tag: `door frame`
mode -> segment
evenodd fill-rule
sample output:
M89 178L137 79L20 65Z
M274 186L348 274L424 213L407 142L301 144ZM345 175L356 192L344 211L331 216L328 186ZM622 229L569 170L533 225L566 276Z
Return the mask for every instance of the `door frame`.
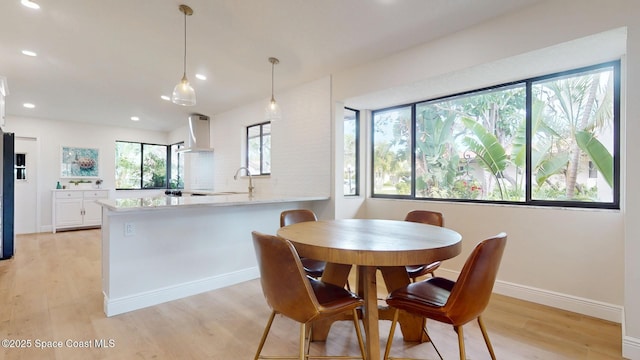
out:
M33 215L35 222L35 232L37 233L42 231L41 226L41 209L39 181L41 172L40 156L41 152L41 146L40 139L35 136L23 136L15 135L15 153L22 152L17 150L18 142L30 141L34 141L35 154L31 154L27 158L35 157L36 161L32 169L36 171L36 176L29 176L29 181L32 182L35 190L35 198L34 211L30 213ZM16 180L14 187L14 197L16 194L15 187L18 183ZM17 219L14 218L14 226ZM33 164L33 159L29 161ZM18 213L14 211L14 215Z

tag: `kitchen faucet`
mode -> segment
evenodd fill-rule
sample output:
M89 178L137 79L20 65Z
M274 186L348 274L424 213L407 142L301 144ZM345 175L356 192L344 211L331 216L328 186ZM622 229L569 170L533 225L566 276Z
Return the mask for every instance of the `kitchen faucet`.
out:
M244 169L246 172L246 174L249 178L249 185L248 189L249 193L249 196L252 196L255 188L254 187L252 181L252 176L248 168L246 167L241 167L239 168L238 168L234 176L234 180L237 180L239 172Z

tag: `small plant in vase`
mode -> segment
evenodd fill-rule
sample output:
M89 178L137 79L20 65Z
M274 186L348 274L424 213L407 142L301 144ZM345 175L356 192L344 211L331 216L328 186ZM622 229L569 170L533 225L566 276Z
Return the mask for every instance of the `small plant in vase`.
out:
M96 189L97 187L98 189L101 188L101 185L103 181L102 179L97 179L95 182Z

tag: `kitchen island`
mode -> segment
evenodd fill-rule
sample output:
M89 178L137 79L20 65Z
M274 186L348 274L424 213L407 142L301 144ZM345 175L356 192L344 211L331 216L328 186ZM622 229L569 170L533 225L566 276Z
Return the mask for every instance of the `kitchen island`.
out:
M279 227L280 211L298 208L308 208L320 211L329 198L321 196L301 196L249 195L245 193L211 193L204 196L161 196L140 198L104 199L97 201L102 207L102 281L105 315L111 316L212 290L257 278L259 274L250 232L256 230L274 235Z

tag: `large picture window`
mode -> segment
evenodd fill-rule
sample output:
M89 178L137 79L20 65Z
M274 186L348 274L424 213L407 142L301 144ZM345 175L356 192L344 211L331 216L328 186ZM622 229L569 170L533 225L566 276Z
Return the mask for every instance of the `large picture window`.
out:
M373 112L373 196L460 201L468 201L607 208L619 208L619 75L619 62L613 62L455 95Z
M183 167L181 154L174 154L172 150L176 150L183 144L165 145L132 142L116 141L116 180L115 178L116 189L148 189L171 188L183 188Z

